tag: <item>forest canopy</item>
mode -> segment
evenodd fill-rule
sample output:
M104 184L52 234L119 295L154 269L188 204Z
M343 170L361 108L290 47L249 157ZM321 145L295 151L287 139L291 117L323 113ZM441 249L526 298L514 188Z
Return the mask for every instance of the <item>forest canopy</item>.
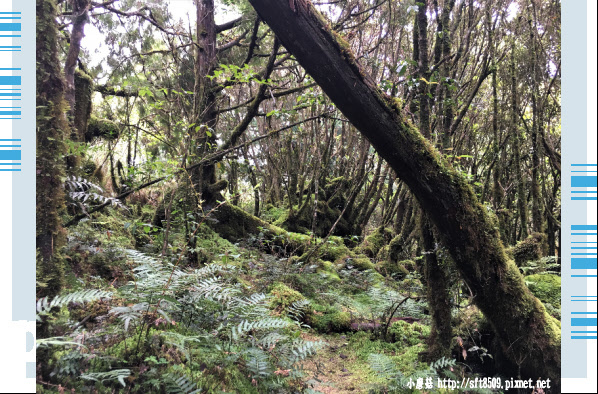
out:
M260 0L135 1L37 0L37 213L38 391L82 390L148 392L389 392L418 391L407 384L421 378L550 378L559 391L560 357L560 1L531 0L339 0L321 2Z

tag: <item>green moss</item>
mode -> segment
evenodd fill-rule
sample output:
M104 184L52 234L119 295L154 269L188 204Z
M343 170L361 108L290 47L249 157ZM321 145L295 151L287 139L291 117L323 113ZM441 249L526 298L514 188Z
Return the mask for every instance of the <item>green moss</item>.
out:
M77 134L75 141L83 141L89 119L91 115L92 105L93 81L91 77L80 69L75 69L75 107L73 110L74 120L74 124Z
M419 343L404 349L403 352L396 356L395 360L401 371L404 375L408 376L413 374L417 371L427 369L427 365L419 361L419 355L427 350L427 346L423 343Z
M382 261L376 264L376 270L386 276L392 276L393 278L402 279L406 277L410 272L402 265L398 263L394 263L389 261Z
M316 272L320 275L324 277L331 282L335 283L339 283L342 281L337 272L333 263L325 261L317 270Z
M416 322L411 324L403 320L399 320L391 324L388 330L389 338L392 342L396 342L408 346L412 346L424 342L426 338L430 335L430 326L420 324Z
M553 274L536 274L525 277L525 280L529 288L536 297L544 303L548 303L557 308L560 308L561 302L561 277Z
M392 236L392 230L385 227L379 227L371 234L366 237L361 245L357 248L356 252L362 253L371 258L376 257L380 250L391 240Z
M426 351L427 348L425 344L420 342L412 346L407 346L397 343L390 343L379 340L372 340L371 335L363 331L356 333L349 338L349 350L356 355L359 360L367 361L370 355L374 353L381 353L391 357L396 364L399 370L405 375L412 375L415 371L427 369L427 365L419 361L419 353Z
M513 249L512 253L514 259L518 266L520 266L527 262L537 260L543 256L547 237L544 233L533 233L524 240L520 241Z
M367 270L371 270L375 269L375 266L369 258L365 257L351 257L346 259L346 266L352 266L357 269L361 271Z
M114 122L110 120L106 119L100 119L93 115L91 115L88 123L87 130L85 134L85 140L88 142L92 141L95 138L102 138L108 140L115 140L120 134L120 129L118 125Z
M270 304L273 309L279 312L285 312L289 306L290 306L295 302L301 300L305 298L302 294L295 290L290 288L286 285L277 281L272 287L269 293L273 297Z
M309 325L315 330L321 333L328 333L337 332L337 333L350 331L351 327L351 317L349 313L344 311L341 311L331 306L322 306L318 304L314 304L313 309L310 313L306 314L306 319Z
M411 260L401 260L403 261L399 261L398 265L399 264L404 267L409 273L414 272L417 270L417 266L415 261Z
M402 249L401 237L398 235L391 240L390 240L389 244L380 249L376 257L379 260L386 260L390 262L395 262L399 261L400 256Z

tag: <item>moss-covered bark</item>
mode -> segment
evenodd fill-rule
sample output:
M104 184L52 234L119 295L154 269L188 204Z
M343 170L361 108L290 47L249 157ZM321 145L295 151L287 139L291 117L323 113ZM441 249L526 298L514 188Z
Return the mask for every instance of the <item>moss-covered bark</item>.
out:
M36 47L37 57L36 80L36 218L37 277L47 285L38 290L36 295L40 297L47 296L52 297L58 294L63 286L64 274L62 263L57 252L64 241L64 231L60 219L60 213L64 208L64 193L61 180L64 175L64 149L63 138L70 133L65 114L67 107L64 97L65 86L59 65L56 19L56 6L54 0L36 0ZM38 349L36 356L41 369L40 373L44 380L49 380L51 371L47 361L50 356L50 349ZM42 338L50 336L49 325L46 320L37 324L37 337Z
M63 277L61 264L56 252L63 242L64 234L60 219L60 213L64 208L64 193L61 180L64 175L64 149L63 138L70 133L65 114L67 107L64 97L65 85L59 65L57 40L58 34L55 20L56 14L56 6L54 0L37 0L36 5L37 22L36 27L37 70L36 75L36 104L37 108L36 119L37 129L36 146L36 246L39 252L40 275L48 285L39 292L38 296L44 295L53 296L59 292L62 286Z
M429 344L428 353L428 357L430 361L434 361L442 357L446 357L450 356L450 347L452 338L451 315L451 301L449 289L450 284L448 280L447 269L438 259L435 249L435 241L431 226L428 219L423 215L421 226L421 232L422 242L424 249L425 263L424 274L426 281L427 301L429 306L432 319L431 333L428 339Z
M74 132L76 132L76 139L73 140L81 142L85 140L85 136L92 109L92 104L93 82L91 76L80 70L75 70L75 101L73 115Z
M427 140L395 109L378 89L376 85L346 53L347 49L338 43L313 6L303 0L296 0L294 10L288 3L275 0L250 0L262 19L268 24L289 50L343 113L370 141L379 153L409 187L438 230L442 241L447 247L457 267L474 294L476 303L492 324L505 352L512 362L518 364L523 378L556 377L560 376L560 329L557 321L548 314L540 301L531 294L515 264L507 258L497 230L483 205L479 203L471 188L457 172L445 163Z

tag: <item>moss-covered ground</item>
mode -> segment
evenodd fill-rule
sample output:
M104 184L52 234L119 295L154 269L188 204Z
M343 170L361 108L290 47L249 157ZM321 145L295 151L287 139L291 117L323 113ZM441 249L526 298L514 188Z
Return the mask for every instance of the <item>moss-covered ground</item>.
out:
M185 244L186 236L181 230L171 232L166 240L164 230L151 225L152 210L145 205L125 211L112 208L71 228L61 255L67 294L88 289L99 289L113 292L113 298L66 304L46 316L51 335L82 344L51 347L47 365L53 376L38 387L38 391L50 393L62 390L112 392L126 387L128 392L174 392L173 384L201 387L205 392L305 392L338 393L397 392L396 385L421 376L449 376L456 373L472 376L481 371L480 364L493 358L491 329L477 308L465 307L454 311L454 338L452 360L461 363L431 373L425 359L431 323L424 296L426 291L415 260L376 260L377 251L394 238L379 228L359 246L349 249L338 236L324 241L302 234L288 232L274 226L233 242L223 238L206 222L197 227L193 264ZM526 283L552 316L560 317L560 276L541 272L526 277ZM147 277L140 274L140 261L160 261L155 275L165 275L160 285L145 293L143 287ZM214 266L210 283L194 282L178 288L177 280ZM301 361L284 362L284 346L292 346L301 354ZM375 357L382 357L391 366L386 376L375 369ZM151 306L159 292L177 308ZM115 370L127 371L125 380L100 374ZM308 259L302 258L320 243L319 251ZM242 328L246 324L265 324L260 328ZM171 273L176 271L179 279L170 279ZM137 257L131 258L131 250L137 250ZM204 293L193 292L199 285ZM460 301L464 306L469 300L464 297ZM38 286L45 286L40 277Z

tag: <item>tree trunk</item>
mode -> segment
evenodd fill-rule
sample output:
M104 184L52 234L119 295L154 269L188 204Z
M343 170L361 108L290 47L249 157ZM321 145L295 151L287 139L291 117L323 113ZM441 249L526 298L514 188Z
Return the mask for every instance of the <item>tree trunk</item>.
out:
M474 294L476 303L492 324L507 356L518 365L524 378L555 377L560 376L560 330L558 322L547 313L541 302L534 297L527 287L515 264L506 257L499 235L486 209L478 201L469 185L455 170L443 163L439 154L404 117L391 98L385 96L362 70L345 41L328 27L324 17L309 3L299 0L290 3L277 0L249 0L260 16L342 112L369 141L409 187L438 230L461 274Z
M38 273L47 286L38 290L37 297L47 296L51 298L57 295L63 286L64 271L56 250L64 243L65 231L61 225L60 212L64 207L64 193L61 179L64 174L64 154L63 136L68 135L69 129L65 114L67 109L67 104L64 99L65 84L59 64L58 53L58 32L56 24L56 6L54 0L36 0L36 48L37 56L36 79L36 124L37 128L36 141L36 241ZM52 371L48 361L51 353L49 349L39 348L37 352L37 359L41 366L40 374L44 380L49 379ZM44 319L37 323L37 338L46 338L50 336L48 320Z
M525 180L522 173L521 152L521 138L518 127L518 118L517 113L518 109L517 104L517 88L515 70L515 47L513 43L511 50L511 62L510 66L511 78L511 123L512 131L514 134L513 143L514 163L516 175L517 189L517 204L519 217L521 221L521 239L525 239L528 235L527 224L528 219L527 212L527 207L525 195ZM517 234L516 229L513 233Z
M84 142L89 118L91 114L91 104L92 82L91 78L81 71L77 72L76 69L81 47L81 42L84 36L84 27L88 20L88 9L90 4L90 0L69 0L72 8L73 21L69 45L64 67L65 85L64 97L69 106L68 110L69 120L73 126L71 130L70 139L75 142ZM66 157L67 167L69 172L79 167L82 157L81 153Z
M37 22L36 27L36 41L37 61L36 84L37 129L36 140L37 144L36 163L36 247L39 252L38 263L42 265L41 276L47 285L39 296L55 296L61 289L63 280L62 267L56 256L56 251L62 244L64 230L61 225L60 212L64 207L64 192L62 180L64 173L64 154L63 136L68 134L69 129L65 114L68 106L64 99L65 86L58 56L58 33L55 20L56 16L56 6L54 0L37 0L36 5Z
M429 221L427 215L423 214L421 218L421 232L422 242L424 250L425 262L424 274L426 279L427 301L430 308L430 312L432 319L432 323L430 336L428 340L429 345L427 357L430 362L435 361L442 357L449 357L451 351L450 347L452 338L451 315L451 304L447 268L443 263L438 260L433 232Z
M196 36L197 44L196 49L193 121L190 134L194 139L191 154L192 162L197 161L212 152L217 147L215 129L217 119L215 91L208 76L213 70L216 65L216 27L214 17L214 0L197 0L196 5L197 20L196 25ZM218 200L222 199L220 192L225 189L227 185L226 181L217 182L215 164L209 164L200 167L191 174L194 189L198 193L204 208L208 210L215 206Z

